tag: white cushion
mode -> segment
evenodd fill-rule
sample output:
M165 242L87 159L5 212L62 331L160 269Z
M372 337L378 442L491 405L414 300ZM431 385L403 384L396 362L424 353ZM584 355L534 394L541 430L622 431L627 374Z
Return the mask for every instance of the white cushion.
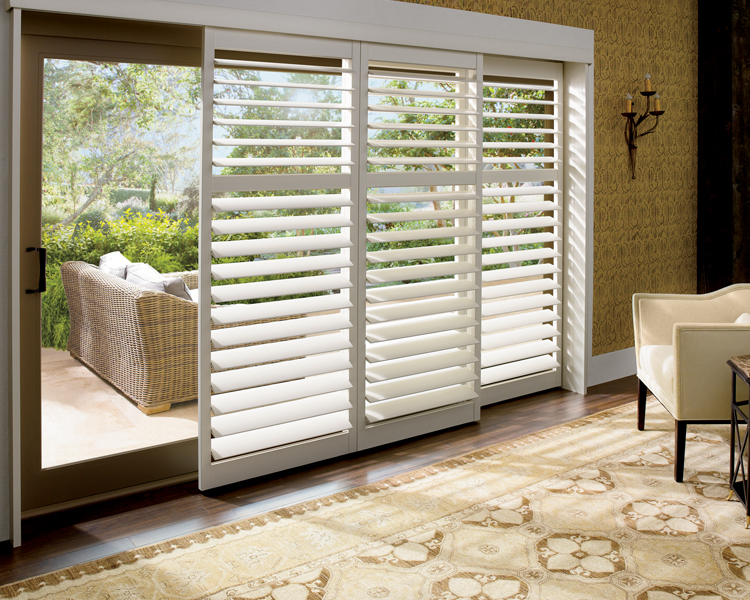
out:
M114 251L100 257L99 266L100 270L116 276L125 280L127 265L133 264L118 251Z
M200 292L198 288L194 289L188 289L188 292L191 300L197 303L199 299Z
M652 390L667 408L672 408L665 405L674 399L675 358L674 357L674 350L672 345L649 345L641 347L639 359L641 369L661 390ZM667 398L661 397L666 393L669 397Z
M146 288L164 292L188 300L192 300L188 289L181 277L165 278L157 271L152 267L146 263L130 263L126 269L126 280L130 282Z
M750 324L750 313L742 313L734 322L734 323L739 324Z
M164 279L161 274L152 267L146 263L130 263L126 269L126 281L139 285L148 289L152 289L158 291L165 292Z

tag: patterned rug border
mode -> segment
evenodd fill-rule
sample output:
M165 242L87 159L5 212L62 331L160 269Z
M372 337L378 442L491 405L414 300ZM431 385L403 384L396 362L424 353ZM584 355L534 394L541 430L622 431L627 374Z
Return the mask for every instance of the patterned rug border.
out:
M313 512L324 506L346 502L377 493L450 470L510 449L524 446L601 421L636 410L635 401L595 413L527 435L489 446L446 460L372 483L268 512L256 516L229 522L182 536L142 547L124 551L107 557L74 565L8 584L0 587L0 598L14 598L23 593L56 586L65 581L77 580L83 577L117 569L123 566L131 565L142 559L149 559L197 544L201 544L272 523Z

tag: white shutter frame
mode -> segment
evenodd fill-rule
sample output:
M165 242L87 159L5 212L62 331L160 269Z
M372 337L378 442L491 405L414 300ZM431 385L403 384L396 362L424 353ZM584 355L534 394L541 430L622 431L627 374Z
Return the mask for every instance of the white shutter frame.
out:
M514 60L506 61L493 57L486 62L486 73L497 79L485 83L489 96L499 94L500 98L484 98L485 137L483 163L482 280L482 385L501 385L512 380L515 393L538 391L537 381L561 382L559 331L553 324L563 323L559 311L561 290L562 194L563 163L560 154L562 150L561 109L561 67L551 63ZM544 95L530 100L522 91ZM554 379L547 377L552 371Z
M204 111L199 305L200 317L200 489L268 472L268 462L276 462L279 470L346 453L356 447L354 388L357 346L351 318L358 294L353 277L358 254L353 208L358 194L357 175L352 170L354 114L358 113L359 95L353 93L359 67L358 46L349 43L207 28L204 50L203 106L232 111L242 118L227 118ZM291 82L269 95L261 90L274 87L273 77L262 87L238 83L233 77L214 77L215 69L232 66L278 72L334 73L342 78L320 86L313 81L309 90L339 91L324 102L291 97L297 87ZM279 63L216 58L214 48L274 54L270 48L292 48L306 56L340 60L339 68L300 63L293 57ZM243 128L247 137L213 138L216 125ZM295 110L318 114L321 109L331 112L326 121L283 116ZM214 100L214 85L239 87L236 94ZM225 175L216 168L250 167L245 173ZM300 139L293 134L297 127L309 127L311 132ZM320 148L334 147L333 156L322 156ZM233 236L232 240L211 239L211 235ZM327 128L340 132L328 140ZM274 173L256 170L268 167L279 168ZM211 305L238 301L246 303L223 306ZM263 126L262 135L248 128ZM298 146L311 154L292 152ZM230 192L238 197L213 197ZM248 283L235 281L255 277ZM219 218L211 220L212 209Z

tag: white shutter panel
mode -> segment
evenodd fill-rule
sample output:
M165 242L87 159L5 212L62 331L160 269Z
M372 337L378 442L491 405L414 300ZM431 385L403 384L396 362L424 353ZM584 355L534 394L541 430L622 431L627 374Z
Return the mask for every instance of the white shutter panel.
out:
M482 331L481 382L484 386L528 378L523 387L514 387L514 395L529 393L560 384L560 291L562 219L561 182L561 70L558 64L492 58L485 58L484 71L482 229Z
M351 451L355 352L352 317L356 232L351 213L357 186L353 162L356 59L351 43L235 32L208 29L204 70L204 168L201 243L201 489L209 488Z
M366 134L363 122L361 157L366 158L367 172L362 186L367 194L366 314L365 337L365 430L360 433L360 449L478 418L477 398L479 337L479 220L478 169L480 158L480 114L477 57L420 51L416 57L411 49L369 46L368 78Z

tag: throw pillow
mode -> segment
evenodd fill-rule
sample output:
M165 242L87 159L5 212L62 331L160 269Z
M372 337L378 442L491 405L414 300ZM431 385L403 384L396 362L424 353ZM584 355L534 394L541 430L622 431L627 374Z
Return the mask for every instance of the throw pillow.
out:
M126 281L139 285L145 288L165 292L164 279L161 274L152 267L146 263L130 263L126 269Z
M735 323L740 324L750 324L750 313L742 313L735 321Z
M168 294L188 300L192 299L185 283L180 277L165 278L156 270L146 263L132 263L127 266L126 273L126 280L130 282L146 288L168 293Z
M190 293L183 279L179 277L175 277L173 278L167 278L163 280L164 284L164 291L172 295L188 300L192 300Z
M114 251L100 257L99 266L100 270L110 274L112 274L122 279L125 279L127 266L132 263L118 251Z

